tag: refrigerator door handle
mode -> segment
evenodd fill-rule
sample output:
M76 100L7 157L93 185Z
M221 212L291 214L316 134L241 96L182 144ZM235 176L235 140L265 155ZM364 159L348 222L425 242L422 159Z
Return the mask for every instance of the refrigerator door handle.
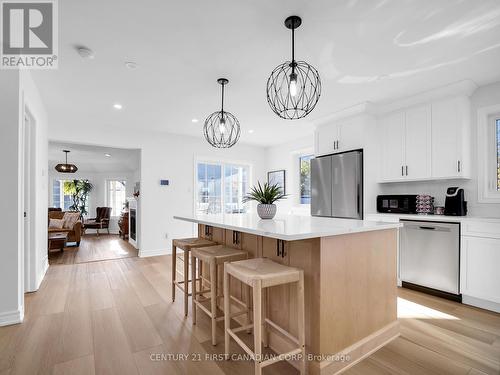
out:
M357 187L357 212L359 216L361 214L360 209L361 208L360 201L360 188L361 186L358 182Z

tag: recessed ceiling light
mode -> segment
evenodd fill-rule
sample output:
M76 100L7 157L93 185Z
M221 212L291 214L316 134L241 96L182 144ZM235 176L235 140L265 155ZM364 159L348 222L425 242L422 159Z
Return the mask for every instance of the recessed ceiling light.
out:
M93 59L95 58L95 54L94 53L91 49L84 47L77 47L77 51L80 56L84 59Z
M254 131L255 130L251 129L249 130L248 131L249 135L250 134L254 133Z
M107 157L111 157L111 154L107 153L105 153L104 156Z
M200 121L196 118L194 118L190 121L192 121L192 123L196 123Z
M117 103L116 102L113 106L115 109L120 110L123 108L121 104Z
M126 63L125 61L125 66L129 69L134 70L138 68L138 64L132 61L127 61Z

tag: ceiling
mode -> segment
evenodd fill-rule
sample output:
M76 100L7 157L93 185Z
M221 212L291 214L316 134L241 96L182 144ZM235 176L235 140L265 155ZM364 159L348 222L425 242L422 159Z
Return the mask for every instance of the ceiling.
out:
M124 149L96 146L55 142L49 142L48 156L49 164L49 169L52 170L58 163L63 163L65 159L65 155L61 150L68 150L72 151L68 155L68 163L75 164L78 168L78 172L97 173L136 172L140 167L140 150L134 149ZM109 154L109 157L104 154Z
M59 70L33 72L48 110L51 125L76 127L150 130L202 136L203 121L211 113L220 109L220 88L215 79L227 77L225 108L239 118L242 129L241 142L265 145L282 143L312 132L313 122L341 109L366 101L379 102L412 94L465 79L471 79L480 85L500 80L500 2L496 0L323 0L307 1L289 0L215 1L197 0L173 2L161 0L134 1L130 0L66 0L59 3ZM267 78L274 67L290 58L290 33L283 25L284 18L293 14L301 15L303 23L296 33L296 57L312 64L319 70L322 81L322 95L316 108L307 118L296 121L281 120L271 111L267 103L265 90ZM82 59L74 50L78 44L94 50L95 60ZM124 61L135 61L139 67L133 71L124 66ZM123 110L113 109L113 103L123 104Z

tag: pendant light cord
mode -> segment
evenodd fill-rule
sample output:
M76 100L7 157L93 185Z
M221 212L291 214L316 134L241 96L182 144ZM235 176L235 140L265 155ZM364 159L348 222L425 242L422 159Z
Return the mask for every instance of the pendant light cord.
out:
M294 51L295 53L294 44L294 35L295 25L293 21L292 22L292 57L292 74L296 73L295 72L295 64Z
M221 84L222 88L222 107L221 114L222 112L222 117L224 117L224 86L225 84L223 83Z

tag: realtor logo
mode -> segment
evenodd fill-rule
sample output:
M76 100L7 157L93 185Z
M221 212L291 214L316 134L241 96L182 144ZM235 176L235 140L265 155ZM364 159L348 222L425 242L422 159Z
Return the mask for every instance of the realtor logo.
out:
M10 1L4 0L0 2L1 42L0 67L4 69L53 69L57 68L58 57L57 6L56 0L48 0Z

